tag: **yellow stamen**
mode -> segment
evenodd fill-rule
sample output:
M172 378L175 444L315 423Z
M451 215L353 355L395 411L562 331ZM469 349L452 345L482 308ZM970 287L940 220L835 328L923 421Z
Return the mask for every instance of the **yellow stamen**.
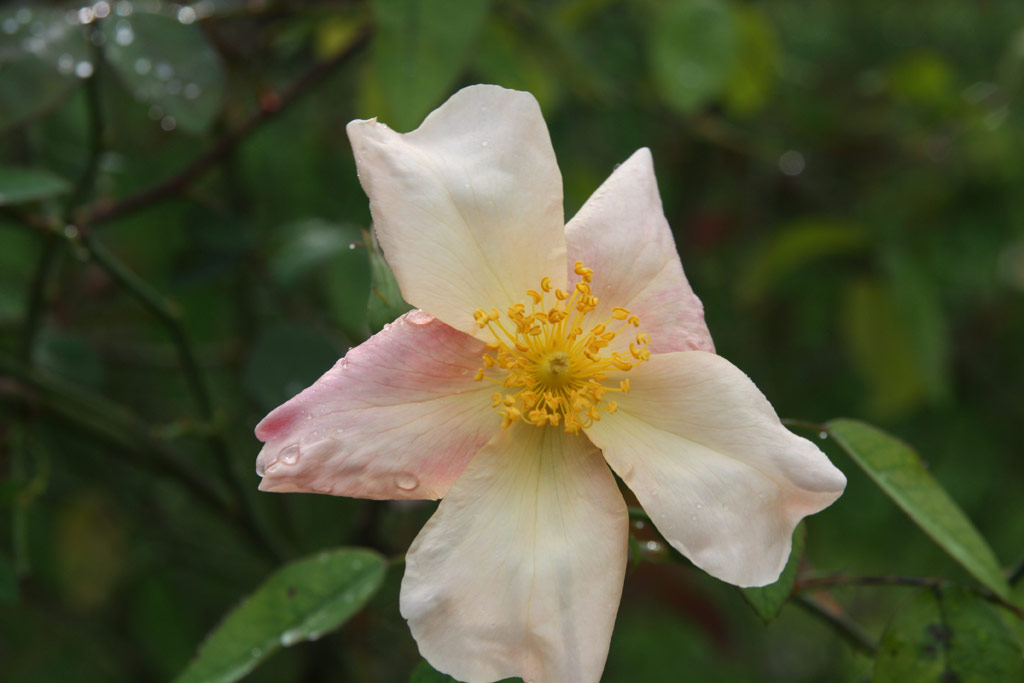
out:
M607 393L629 393L629 380L620 376L650 357L650 337L639 331L628 345L629 353L606 352L618 334L631 326L638 327L640 319L625 308L615 307L605 320L585 320L599 303L598 297L592 295L593 270L578 261L572 270L580 279L566 291L553 288L551 277L541 279L539 289L528 289L526 294L532 305L518 303L509 307L503 322L495 309L477 309L472 316L481 329L488 329L495 338L482 356L483 364L473 379L490 381L509 392L493 394L491 404L501 415L504 428L519 420L537 426L561 426L568 434L576 434L619 408L616 401L604 401ZM613 374L612 386L602 384L609 374ZM545 295L552 292L556 302L545 302ZM613 321L621 321L617 329L609 328Z

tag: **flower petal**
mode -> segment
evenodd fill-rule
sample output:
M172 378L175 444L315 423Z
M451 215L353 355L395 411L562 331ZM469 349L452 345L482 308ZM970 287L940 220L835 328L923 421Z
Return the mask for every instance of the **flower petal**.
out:
M263 477L260 490L284 492L317 492L376 499L435 499L443 496L477 451L500 429L500 417L490 405L491 385L472 381L485 345L422 312L413 310L349 353L314 384L272 412L256 428L257 438L266 442L257 459L257 472Z
M471 317L476 308L506 310L509 305L525 300L527 288L537 289L543 276L551 276L555 286L565 287L565 250L561 179L547 129L536 100L528 93L481 85L462 89L429 116L416 131L400 135L374 119L352 121L347 127L362 184L368 197L379 241L406 300L462 331L485 338Z
M692 290L684 274L669 224L664 215L649 148L641 148L616 169L588 200L566 227L569 270L580 260L595 271L591 293L599 298L599 307L589 316L598 321L609 316L613 307L627 308L640 318L640 328L651 336L651 353L690 350L715 351L705 320L703 306Z
M626 507L611 473L592 444L583 435L571 436L558 429L513 423L484 447L452 488L409 549L400 604L422 655L436 668L468 683L480 683L516 676L535 683L596 683L601 675L622 590L627 550L628 518Z
M718 355L697 351L655 355L629 372L631 392L620 397L618 413L603 417L586 431L614 469L635 494L657 528L673 546L701 568L720 579L742 586L760 586L776 581L789 555L793 529L802 517L819 511L834 502L845 488L845 477L814 444L785 430L767 400L746 375Z

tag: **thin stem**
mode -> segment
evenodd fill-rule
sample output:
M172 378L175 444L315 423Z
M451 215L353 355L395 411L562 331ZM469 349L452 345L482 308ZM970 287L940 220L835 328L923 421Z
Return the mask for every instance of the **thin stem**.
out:
M366 27L346 48L330 58L316 64L279 93L262 97L261 108L237 128L221 137L214 145L172 176L115 203L99 203L83 211L76 223L84 228L128 214L168 198L180 192L208 171L259 127L279 114L300 97L359 52L368 44L373 29Z
M812 615L820 619L830 626L841 636L847 640L854 649L869 656L874 656L878 649L877 643L861 629L861 627L842 613L833 611L820 602L806 595L798 595L793 598L794 602Z
M71 222L73 210L88 198L93 191L101 157L104 150L104 135L105 125L99 90L100 77L104 64L101 50L97 45L93 50L93 58L94 70L91 76L85 80L84 88L89 116L89 151L85 167L76 182L65 203L65 222ZM90 27L94 33L99 30L95 25Z
M1024 556L1022 556L1008 574L1008 581L1011 586L1016 585L1024 576Z
M61 246L60 242L54 234L44 234L42 240L42 251L31 284L26 309L26 313L22 330L19 357L27 365L31 365L33 360L35 343L43 318L43 310L46 297L46 291L50 282Z

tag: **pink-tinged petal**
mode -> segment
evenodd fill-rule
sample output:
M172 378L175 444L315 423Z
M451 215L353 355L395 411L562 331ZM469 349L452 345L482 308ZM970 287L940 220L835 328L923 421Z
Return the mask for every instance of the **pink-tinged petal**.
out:
M694 351L655 355L629 372L631 392L620 397L618 412L603 417L585 432L603 451L607 461L636 495L663 537L698 566L719 579L741 586L760 586L776 581L789 555L793 528L803 517L818 512L836 500L845 488L846 478L814 444L787 431L766 399L746 375L716 354Z
M442 497L480 448L500 429L500 417L490 404L491 384L472 381L485 348L481 342L420 311L411 311L350 352L315 383L265 417L256 428L256 437L266 442L257 459L257 471L263 478L259 488L266 491L331 493L335 495L379 499L434 499Z
M525 300L527 288L537 289L543 276L552 276L554 286L565 287L565 243L561 177L538 102L528 93L481 85L462 89L426 118L421 127L407 134L397 133L374 119L352 121L347 127L363 189L367 192L377 235L406 300L460 330L485 338L471 317L476 308L504 312L511 304Z
M640 329L651 336L651 353L691 350L715 351L705 320L703 306L692 290L684 274L672 233L664 214L655 176L651 154L647 148L641 148L616 169L588 200L566 227L570 281L577 278L571 275L575 262L580 261L595 271L591 293L599 298L599 307L587 317L599 321L609 316L613 307L625 307L640 318Z
M423 655L435 668L468 683L483 683L516 676L533 683L596 683L601 675L621 594L627 551L628 517L626 507L610 471L593 445L582 435L570 436L559 430L515 423L492 440L469 465L409 549L399 604Z

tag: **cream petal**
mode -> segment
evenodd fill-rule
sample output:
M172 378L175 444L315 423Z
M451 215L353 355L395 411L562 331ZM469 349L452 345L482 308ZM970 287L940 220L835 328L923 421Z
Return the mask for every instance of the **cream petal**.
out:
M789 555L793 528L805 516L819 511L834 502L845 488L846 478L814 444L787 431L763 395L746 375L718 355L697 351L655 355L628 373L632 391L618 399L619 411L593 424L585 432L602 451L611 466L635 494L657 528L672 545L702 569L723 580L741 586L760 586L776 581Z
M596 683L601 675L621 594L627 553L628 513L613 477L594 446L583 435L569 436L561 430L514 423L485 446L452 488L409 549L400 597L401 610L423 655L435 668L468 683L481 683L517 676L533 683Z
M360 346L353 349L314 384L272 412L256 427L256 436L265 444L257 459L257 471L263 478L259 489L280 492L317 492L376 499L434 499L442 497L479 449L500 429L500 418L489 402L493 388L487 382L473 382L485 345L420 311L411 311Z
M598 308L587 317L599 322L609 316L613 307L627 308L641 319L640 329L651 336L651 353L691 350L715 351L704 318L703 306L686 279L669 225L664 215L650 151L643 147L616 169L588 200L566 227L570 281L575 280L572 270L575 263L580 260L595 271L591 293L599 298Z
M406 300L462 331L485 338L471 317L476 308L505 310L514 303L526 300L526 289L537 289L542 278L551 275L554 285L565 288L565 244L561 178L547 129L536 100L528 93L481 85L461 89L411 133L400 134L373 119L352 121L347 128L363 187L370 199L370 207L379 240Z

